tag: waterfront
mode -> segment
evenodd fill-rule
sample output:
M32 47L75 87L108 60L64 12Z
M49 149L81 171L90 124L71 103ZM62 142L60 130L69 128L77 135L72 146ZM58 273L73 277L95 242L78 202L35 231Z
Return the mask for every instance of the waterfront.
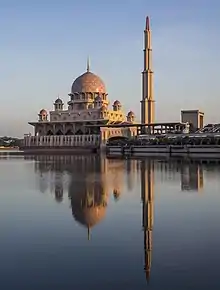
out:
M109 160L93 155L89 156L45 156L0 158L0 182L1 186L0 219L1 234L0 245L1 262L0 269L0 283L1 289L63 289L147 289L219 289L220 283L218 277L220 230L219 221L220 215L219 211L220 197L219 193L220 183L219 179L220 167L216 165L183 164L173 161L168 163L150 160Z

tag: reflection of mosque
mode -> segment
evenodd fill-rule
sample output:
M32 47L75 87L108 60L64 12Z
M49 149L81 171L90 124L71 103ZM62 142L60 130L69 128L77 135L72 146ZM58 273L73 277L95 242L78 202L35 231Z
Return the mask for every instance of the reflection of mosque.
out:
M38 156L35 163L36 171L40 172L40 182L45 183L45 179L53 180L54 187L50 188L54 192L55 200L59 202L63 201L65 191L68 191L68 196L71 205L73 218L80 224L87 228L88 232L88 240L90 237L90 229L96 225L104 219L110 195L112 195L115 201L119 200L124 182L127 182L127 186L128 190L132 190L139 175L141 180L142 218L142 223L144 234L144 255L145 259L144 266L147 281L149 281L150 275L152 255L152 237L154 214L154 184L155 172L164 182L167 179L172 182L176 180L181 183L182 190L189 189L197 190L203 186L203 172L201 167L197 164L184 164L176 162L168 163L162 163L151 160L138 161L136 160L115 160L102 158L98 156L93 155L91 156ZM68 173L69 179L66 190L64 179L66 173ZM45 185L40 188L47 192L47 187Z
M155 170L160 172L161 174L161 180L163 181L174 182L176 181L181 183L181 190L183 191L190 190L195 191L199 191L203 189L204 183L204 177L203 170L204 166L199 163L192 163L182 162L179 160L173 160L169 162L155 162Z
M40 188L42 192L46 192L49 186L54 195L55 199L58 203L64 200L64 192L68 190L68 197L70 201L73 216L76 221L87 228L88 232L88 239L90 236L90 229L104 219L109 198L111 193L115 201L119 201L125 179L125 169L127 166L127 184L129 189L132 189L134 185L135 172L137 172L138 166L138 161L128 162L121 160L114 160L102 158L99 156L91 155L89 156L40 156L36 157L35 167L36 171L40 172ZM68 177L67 182L64 182L65 177Z

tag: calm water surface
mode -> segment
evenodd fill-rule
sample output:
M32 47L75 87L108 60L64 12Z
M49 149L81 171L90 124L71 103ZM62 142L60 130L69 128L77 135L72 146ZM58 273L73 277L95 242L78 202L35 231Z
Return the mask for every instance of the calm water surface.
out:
M149 160L109 160L91 156L66 156L61 157L39 156L34 158L15 157L7 159L0 158L0 227L1 231L0 246L0 289L5 290L17 289L40 290L57 289L61 290L108 289L141 289L188 289L220 289L219 271L220 255L220 168L216 165L192 165L175 162L167 163Z

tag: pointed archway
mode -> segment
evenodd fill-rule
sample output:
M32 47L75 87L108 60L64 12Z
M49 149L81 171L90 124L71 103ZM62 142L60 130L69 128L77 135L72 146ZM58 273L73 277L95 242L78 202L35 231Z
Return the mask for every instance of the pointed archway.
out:
M63 132L59 129L56 133L55 135L63 135Z
M75 134L78 135L83 135L83 133L81 129L78 129Z
M52 136L53 134L52 130L48 130L47 135L48 136Z
M73 135L72 129L71 131L70 129L66 131L68 132L65 133L65 135Z

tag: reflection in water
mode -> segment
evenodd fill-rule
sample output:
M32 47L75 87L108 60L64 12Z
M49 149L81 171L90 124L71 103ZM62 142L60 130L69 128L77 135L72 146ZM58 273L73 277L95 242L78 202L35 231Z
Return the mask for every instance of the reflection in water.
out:
M173 160L169 162L154 162L154 165L157 172L160 171L161 173L161 178L163 181L167 181L171 182L174 181L178 181L179 183L179 179L180 177L181 189L183 191L190 190L195 191L199 191L203 189L204 184L204 176L203 171L205 167L205 165L203 165L199 163L191 163L181 162L177 160ZM207 163L206 166L211 167Z
M55 199L58 203L63 201L63 174L60 172L55 172L55 187L54 191Z
M149 282L150 276L151 265L152 255L152 238L153 224L153 220L154 210L153 212L154 204L154 163L150 160L146 161L142 161L141 164L141 194L143 207L142 212L143 216L142 220L144 233L144 240L145 262L145 267L144 267L146 275L147 282Z
M49 187L53 190L56 202L62 202L64 199L64 192L67 191L70 202L73 217L78 223L87 228L89 241L91 229L105 218L107 208L111 194L115 201L120 200L124 182L126 175L127 189L132 190L139 176L141 179L142 220L142 224L144 239L144 268L147 282L149 283L152 259L152 238L154 215L154 175L159 173L163 180L175 181L176 180L181 181L181 190L192 190L197 191L203 188L203 168L198 164L190 164L175 162L170 163L151 160L145 160L141 161L135 160L116 160L101 158L98 156L39 156L35 158L35 168L40 177L40 188L44 193ZM65 173L68 173L69 178L68 182L65 182ZM49 182L53 183L53 187L48 185ZM66 189L63 188L67 185Z
M199 191L203 189L203 170L200 164L191 164L191 166L190 167L185 165L182 166L181 177L181 190L192 190Z
M69 174L69 180L67 189L74 219L79 223L87 228L88 234L88 239L90 239L91 228L93 227L105 218L108 201L110 194L112 193L114 200L119 201L123 187L125 176L124 168L127 161L121 160L110 160L93 155L91 156L36 156L35 170L40 173L40 189L46 191L47 187L45 186L49 181L54 183L54 195L57 202L63 201L65 172ZM129 164L128 169L134 179L134 172L137 172L138 161ZM130 179L128 177L127 182L132 190L133 185Z

